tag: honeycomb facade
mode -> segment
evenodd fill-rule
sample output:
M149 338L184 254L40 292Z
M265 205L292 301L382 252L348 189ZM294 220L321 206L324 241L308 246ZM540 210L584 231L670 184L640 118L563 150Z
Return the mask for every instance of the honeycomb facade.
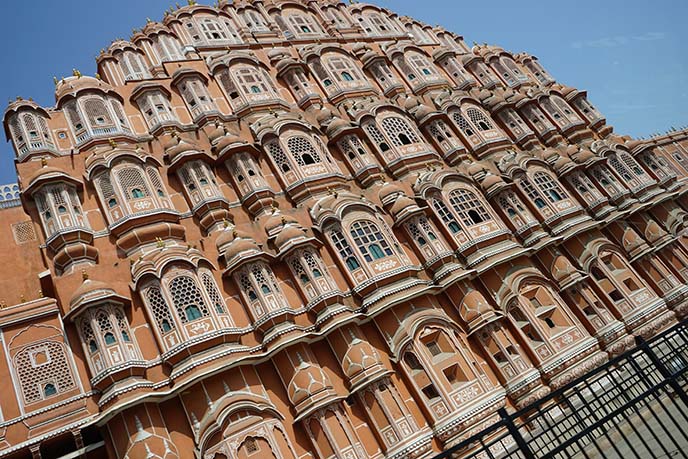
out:
M688 309L688 132L677 131L645 141L617 135L583 92L556 82L533 56L482 44L469 48L460 36L371 5L330 0L222 0L213 7L193 3L167 12L161 22L149 21L127 41L117 40L99 54L94 78L80 73L55 81L56 106L47 108L19 98L6 108L3 123L15 150L20 194L9 185L2 207L1 302L0 457L174 458L379 459L426 459L495 421L498 409L522 407L634 345L634 336L650 337L686 316Z

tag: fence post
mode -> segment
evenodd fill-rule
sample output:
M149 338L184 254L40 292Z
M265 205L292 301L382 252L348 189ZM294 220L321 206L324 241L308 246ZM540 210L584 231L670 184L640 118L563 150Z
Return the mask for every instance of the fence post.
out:
M529 446L520 433L519 429L515 425L511 417L507 412L505 408L499 408L498 413L506 426L510 435L515 441L518 447L522 453L525 459L535 459L536 457L531 450Z
M688 396L684 390L665 366L656 354L642 337L638 336L636 340L639 346L642 350L649 358L653 364L659 371L663 377L685 405L688 406Z

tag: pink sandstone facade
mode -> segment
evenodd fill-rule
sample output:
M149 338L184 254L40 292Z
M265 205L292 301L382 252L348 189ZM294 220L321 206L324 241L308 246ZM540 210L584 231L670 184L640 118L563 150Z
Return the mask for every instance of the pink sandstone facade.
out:
M686 316L688 301L688 132L680 131L642 141L616 135L582 91L555 82L534 56L482 44L469 48L460 36L371 5L330 0L222 0L213 7L194 4L175 9L100 53L95 78L79 73L55 81L56 106L45 109L29 99L12 101L4 113L5 133L15 148L19 188L7 190L2 211L0 269L0 458L221 459L426 459L495 421L497 409L522 407L633 345L635 336L649 337Z

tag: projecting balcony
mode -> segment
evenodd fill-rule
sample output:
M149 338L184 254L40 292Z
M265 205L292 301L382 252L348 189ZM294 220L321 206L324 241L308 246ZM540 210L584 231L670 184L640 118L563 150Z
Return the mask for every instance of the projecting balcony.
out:
M52 143L46 140L40 139L35 139L28 142L21 143L15 146L18 160L22 161L34 154L49 153L56 156L60 154Z
M118 136L123 136L132 137L132 132L128 127L108 126L102 126L104 127L83 128L75 132L76 144L77 147L83 147L91 141L101 139L109 139Z

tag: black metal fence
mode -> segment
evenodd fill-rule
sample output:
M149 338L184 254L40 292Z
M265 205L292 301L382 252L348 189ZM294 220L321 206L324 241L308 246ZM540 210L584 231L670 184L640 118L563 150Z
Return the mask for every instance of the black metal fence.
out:
M435 459L577 458L688 458L688 327L688 320L647 341L638 338L638 346L521 410L512 414L501 408L499 422L435 457Z

